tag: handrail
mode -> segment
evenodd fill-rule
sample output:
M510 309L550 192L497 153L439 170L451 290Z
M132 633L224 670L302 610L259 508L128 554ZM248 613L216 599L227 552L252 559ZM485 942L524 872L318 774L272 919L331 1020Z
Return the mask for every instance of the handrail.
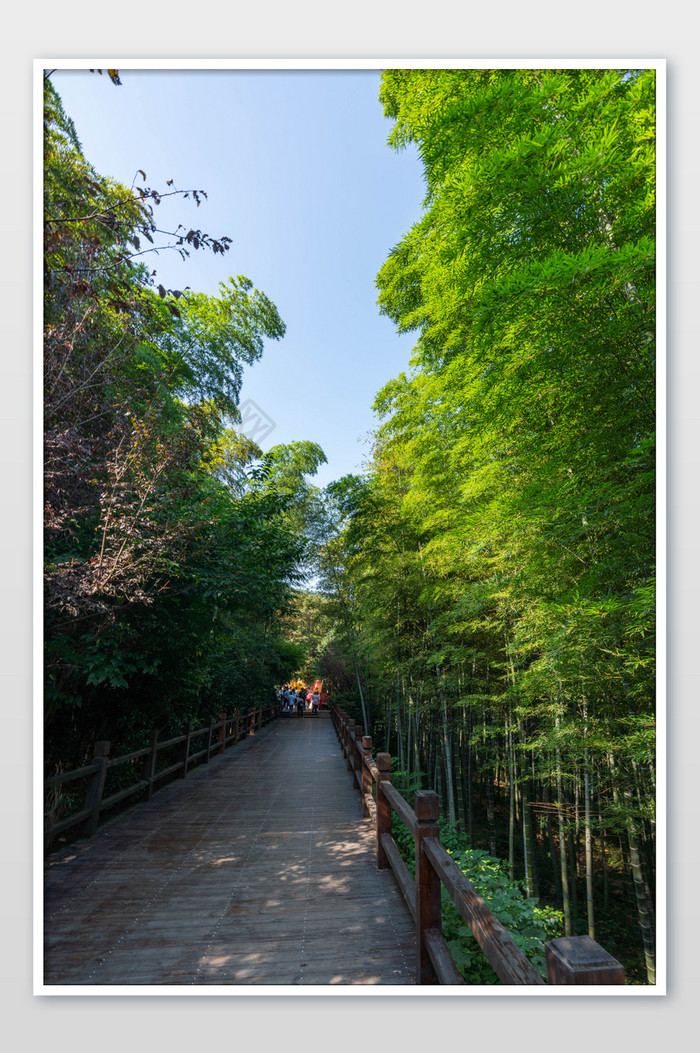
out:
M99 765L95 764L91 764L81 768L47 778L44 782L45 789L84 777L88 775L93 774L99 769Z
M46 827L44 833L47 845L60 833L77 826L81 826L80 835L90 837L97 830L102 812L131 796L145 791L149 800L166 778L177 772L182 779L200 759L207 764L212 754L221 755L228 748L279 715L279 707L277 703L269 706L262 705L244 713L237 710L232 714L220 713L217 722L212 719L203 727L163 740L154 732L151 745L117 757L109 758L110 742L95 742L93 762L80 768L48 777L44 781L44 789L49 790L83 778L87 779L83 805L77 812ZM132 784L105 797L104 790L107 772L120 765L131 764L142 759L141 772ZM158 753L176 746L181 747L179 760L157 771ZM189 751L192 740L207 734L208 738L206 747L194 752Z
M379 869L392 869L416 925L416 983L421 984L461 984L465 982L457 968L442 933L441 906L441 886L445 888L500 980L507 985L625 984L624 971L620 963L588 936L556 938L545 944L547 980L543 980L483 898L478 893L440 842L438 825L439 797L434 791L416 791L413 809L390 781L391 757L383 752L372 758L372 739L342 710L332 705L331 713L335 729L354 782L361 791L363 816L368 817L376 827L377 865ZM399 816L415 840L415 880L391 835L391 811Z

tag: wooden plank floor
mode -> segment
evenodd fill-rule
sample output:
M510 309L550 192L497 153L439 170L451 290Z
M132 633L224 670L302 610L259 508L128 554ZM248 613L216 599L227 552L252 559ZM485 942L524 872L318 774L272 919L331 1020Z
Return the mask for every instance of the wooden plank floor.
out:
M315 719L280 718L199 769L102 827L92 839L70 846L48 858L45 881L45 985L405 985L415 983L413 921L390 871L378 871L374 862L373 829L361 816L360 804L328 714Z

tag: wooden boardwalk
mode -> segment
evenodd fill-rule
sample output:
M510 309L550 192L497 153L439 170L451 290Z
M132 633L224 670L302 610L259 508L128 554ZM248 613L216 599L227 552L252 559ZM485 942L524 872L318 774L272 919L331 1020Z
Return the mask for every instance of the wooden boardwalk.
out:
M104 825L92 839L80 842L48 857L45 882L45 985L405 985L415 984L415 942L413 921L391 872L376 869L373 828L361 816L361 805L327 713L316 719L280 718L155 796Z

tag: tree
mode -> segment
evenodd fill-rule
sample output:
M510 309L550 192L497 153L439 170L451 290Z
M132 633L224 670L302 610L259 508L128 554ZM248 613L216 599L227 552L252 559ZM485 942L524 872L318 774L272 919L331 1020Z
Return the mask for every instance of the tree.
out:
M243 367L260 357L266 339L281 339L285 328L273 303L244 276L222 282L217 297L165 289L145 264L146 244L183 253L205 249L224 255L231 241L192 230L160 231L153 212L164 195L146 186L129 189L99 175L85 159L74 127L49 80L45 113L45 639L46 649L45 734L47 767L81 764L98 736L129 749L151 734L154 725L174 727L216 712L233 698L263 698L299 659L280 634L280 620L289 609L308 545L302 516L290 517L289 504L305 507L310 491L301 472L313 473L325 455L311 443L279 448L265 467L260 449L235 431ZM276 465L286 465L285 489L262 484ZM202 190L190 192L200 204Z

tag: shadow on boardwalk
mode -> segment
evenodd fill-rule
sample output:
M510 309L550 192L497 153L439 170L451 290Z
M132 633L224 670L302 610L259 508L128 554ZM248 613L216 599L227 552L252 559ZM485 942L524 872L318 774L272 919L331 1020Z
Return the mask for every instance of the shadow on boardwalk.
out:
M46 864L44 984L49 994L53 985L405 985L414 983L414 923L390 872L376 870L373 829L361 817L359 796L347 771L328 714L316 719L280 718L211 763L105 825L91 840L77 843L50 857Z

